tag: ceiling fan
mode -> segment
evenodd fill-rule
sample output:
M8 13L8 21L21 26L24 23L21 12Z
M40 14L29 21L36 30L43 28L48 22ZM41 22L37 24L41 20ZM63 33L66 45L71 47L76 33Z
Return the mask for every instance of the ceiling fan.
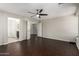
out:
M41 18L41 16L47 16L48 14L41 13L43 12L43 9L36 9L36 13L31 12L27 12L32 14L34 15L30 17L32 17L37 16L35 17Z

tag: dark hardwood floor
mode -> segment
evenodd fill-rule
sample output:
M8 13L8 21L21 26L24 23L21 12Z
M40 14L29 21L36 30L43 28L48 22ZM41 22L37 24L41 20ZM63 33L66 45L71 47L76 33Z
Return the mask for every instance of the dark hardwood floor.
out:
M0 46L0 55L11 56L78 56L79 55L78 50L75 44L71 44L67 42L60 41L56 40L54 40L43 38L32 37L31 40L26 40L18 42L7 44L9 45Z

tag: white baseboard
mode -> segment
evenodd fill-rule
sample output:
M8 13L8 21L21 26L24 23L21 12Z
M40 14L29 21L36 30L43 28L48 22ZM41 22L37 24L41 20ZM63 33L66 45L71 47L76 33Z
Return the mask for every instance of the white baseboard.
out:
M6 43L0 44L0 46L3 45L11 44L7 42ZM15 41L17 42L22 41L27 39L24 39L22 40ZM10 43L14 43L15 42L13 42Z
M73 41L62 39L51 38L47 37L38 36L38 37L47 38L53 40L51 39L56 40L68 42L76 42L74 41Z

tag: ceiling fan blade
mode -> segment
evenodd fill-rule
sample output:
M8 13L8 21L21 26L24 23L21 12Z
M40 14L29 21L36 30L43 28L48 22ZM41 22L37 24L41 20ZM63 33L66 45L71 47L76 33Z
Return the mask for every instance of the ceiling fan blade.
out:
M30 12L26 12L29 13L34 14L36 13Z
M49 14L38 14L42 16L47 16Z
M31 17L37 16L36 15L36 14L32 16Z
M63 3L58 3L58 5L65 4Z
M40 13L44 10L42 9L38 12Z

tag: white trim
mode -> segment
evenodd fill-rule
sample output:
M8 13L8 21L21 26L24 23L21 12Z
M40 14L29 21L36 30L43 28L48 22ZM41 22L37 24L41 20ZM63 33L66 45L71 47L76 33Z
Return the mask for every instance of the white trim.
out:
M6 43L0 44L0 46L3 45L11 44L7 42ZM19 42L27 39L22 39L24 40L20 40L16 41L17 42ZM15 43L16 42L11 42L11 43Z

